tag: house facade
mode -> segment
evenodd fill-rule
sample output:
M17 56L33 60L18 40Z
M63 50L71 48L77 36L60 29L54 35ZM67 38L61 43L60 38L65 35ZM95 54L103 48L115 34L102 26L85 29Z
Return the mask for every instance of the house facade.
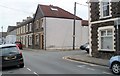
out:
M90 37L89 35L90 51L90 55L94 57L105 58L109 58L114 55L116 54L120 54L120 29L119 31L120 27L120 0L89 0L89 4L88 2L89 8L89 28L90 32L89 30Z
M6 41L7 44L11 44L15 43L16 39L16 26L8 26L7 32Z
M6 42L6 40L7 32L0 32L0 45L3 44L7 43Z
M23 46L27 48L33 48L33 29L32 31L33 27L33 18L29 17L27 17L26 21L25 19L21 22L17 22L16 25L17 23L16 34L17 36L16 41L18 41L22 42Z
M73 34L73 25L74 17L76 18L75 33L76 33L75 38L76 39L75 42L75 48L79 48L83 43L88 42L88 33L88 28L85 27L87 26L82 26L82 19L68 12L63 9L56 6L50 5L38 5L34 18L34 27L33 25L34 31L34 40L33 38L34 43L34 47L40 49L72 49L73 45L73 40L72 42ZM87 29L86 31L86 35L87 34L86 36L85 33L83 34L87 37L83 38L82 37L82 31L83 29Z

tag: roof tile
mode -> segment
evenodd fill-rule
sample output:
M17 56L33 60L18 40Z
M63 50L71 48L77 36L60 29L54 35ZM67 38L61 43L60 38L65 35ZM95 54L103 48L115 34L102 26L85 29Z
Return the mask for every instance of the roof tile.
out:
M44 17L49 17L62 18L70 19L74 19L75 16L69 12L59 7L51 5L40 5L39 3L39 5L42 10L44 14ZM76 16L77 21L78 20L82 20L83 19Z

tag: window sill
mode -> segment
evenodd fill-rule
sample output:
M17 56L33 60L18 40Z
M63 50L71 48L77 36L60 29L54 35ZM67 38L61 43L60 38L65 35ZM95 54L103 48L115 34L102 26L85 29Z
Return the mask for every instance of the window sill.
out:
M109 49L99 49L99 52L115 52L115 50Z
M112 17L111 15L109 16L100 17L99 19L103 19L107 18Z

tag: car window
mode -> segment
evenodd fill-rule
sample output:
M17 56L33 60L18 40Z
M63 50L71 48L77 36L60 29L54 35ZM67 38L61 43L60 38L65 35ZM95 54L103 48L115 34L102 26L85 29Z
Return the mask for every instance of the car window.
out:
M15 54L19 53L18 48L17 50L16 46L11 46L7 47L4 47L0 48L0 55L7 54Z
M89 44L87 43L83 46L87 47Z

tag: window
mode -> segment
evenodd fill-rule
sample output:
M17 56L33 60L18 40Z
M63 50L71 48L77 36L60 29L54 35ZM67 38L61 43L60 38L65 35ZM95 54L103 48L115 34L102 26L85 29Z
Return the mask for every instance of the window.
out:
M100 8L101 18L104 17L109 17L110 15L110 0L102 0L100 4L102 6Z
M35 38L36 42L35 40L37 46L38 44L39 46L39 35L36 35Z
M18 35L18 27L16 30L16 34Z
M19 29L19 34L21 34L21 26Z
M23 28L23 33L26 33L26 25L24 25Z
M41 28L43 23L43 19L40 19L40 28Z
M30 35L29 38L29 45L32 45L32 35Z
M20 34L24 33L23 32L23 30L21 29L23 29L21 25L20 31L21 33Z
M28 32L28 27L29 25L27 23L26 28L26 32Z
M113 35L114 31L113 28L103 28L101 29L100 27L99 32L99 50L113 51L114 51L114 33Z
M36 20L36 29L40 28L39 27L39 20Z
M4 54L11 54L9 53L18 54L19 53L18 48L17 50L16 46L8 46L0 48L0 53ZM0 55L1 55L2 54L0 54Z
M26 39L25 41L26 37L26 36L24 36L23 35L22 40L24 46L25 44Z
M30 23L29 26L29 30L31 33L32 29L32 23Z
M58 9L56 8L51 7L51 10L54 11L58 11Z

